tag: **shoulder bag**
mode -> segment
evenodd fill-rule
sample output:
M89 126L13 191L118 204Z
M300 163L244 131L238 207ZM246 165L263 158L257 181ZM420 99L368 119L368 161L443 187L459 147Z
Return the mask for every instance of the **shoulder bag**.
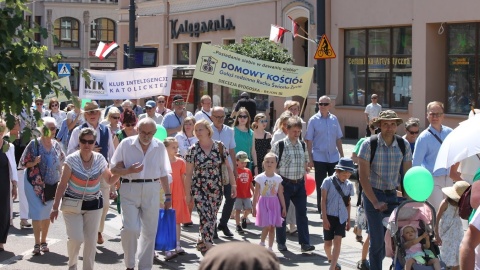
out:
M224 158L224 148L222 143L218 141L217 143L218 145L221 161L222 161L220 166L222 182L223 185L227 185L231 183L230 182L227 165L224 163L226 162Z
M82 199L78 199L64 196L63 195L62 202L60 209L63 213L76 214L80 214L82 210L83 201L85 196L86 190L87 186L88 188L88 183L90 179L90 176L89 176L86 183L82 197Z

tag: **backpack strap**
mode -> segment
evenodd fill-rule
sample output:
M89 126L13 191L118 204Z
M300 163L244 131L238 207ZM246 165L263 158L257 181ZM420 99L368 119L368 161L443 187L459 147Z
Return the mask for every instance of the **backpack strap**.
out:
M370 138L370 145L371 149L370 156L370 164L372 164L378 145L378 135L372 135ZM403 156L405 156L406 150L405 142L404 142L403 138L397 135L395 135L396 140L399 147L401 151Z

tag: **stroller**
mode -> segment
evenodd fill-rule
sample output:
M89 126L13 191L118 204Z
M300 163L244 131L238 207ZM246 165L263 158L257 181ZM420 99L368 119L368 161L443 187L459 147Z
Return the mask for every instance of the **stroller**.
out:
M433 242L434 234L434 227L436 223L436 213L434 208L429 202L418 202L407 200L401 203L392 213L389 217L384 219L384 226L386 226L387 230L385 237L386 256L392 257L393 261L390 270L400 270L404 269L406 252L403 245L404 243L401 233L402 226L413 225L417 231L419 236L425 232L429 235L430 241L430 248L429 248L440 261L441 269L447 269L445 264L441 261L439 249L435 242ZM414 263L411 269L420 270L434 270L433 266L422 265ZM425 238L420 242L424 245Z

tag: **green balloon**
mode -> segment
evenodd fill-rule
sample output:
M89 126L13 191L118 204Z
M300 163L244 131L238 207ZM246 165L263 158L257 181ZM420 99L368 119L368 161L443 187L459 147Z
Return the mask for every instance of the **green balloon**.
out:
M91 99L82 99L81 104L81 108L85 108L84 107L87 102L91 102Z
M404 187L407 194L413 201L423 202L427 200L433 191L434 187L434 182L432 174L428 170L423 167L419 166L415 166L408 170L404 177Z
M167 137L167 133L165 128L162 126L158 124L156 126L157 129L155 135L154 133L154 138L155 138L163 142L163 140Z

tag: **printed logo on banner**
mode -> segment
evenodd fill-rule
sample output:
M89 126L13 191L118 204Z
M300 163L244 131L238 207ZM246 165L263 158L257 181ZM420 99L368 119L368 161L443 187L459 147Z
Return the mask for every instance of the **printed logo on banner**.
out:
M93 77L92 75L89 85L86 80L85 83L85 94L88 94L100 96L106 96L109 94L108 93L105 89L104 84L106 80L105 77Z
M202 57L202 61L201 70L202 72L207 73L213 75L216 67L216 65L218 62L218 60L210 56L204 56L206 57Z

